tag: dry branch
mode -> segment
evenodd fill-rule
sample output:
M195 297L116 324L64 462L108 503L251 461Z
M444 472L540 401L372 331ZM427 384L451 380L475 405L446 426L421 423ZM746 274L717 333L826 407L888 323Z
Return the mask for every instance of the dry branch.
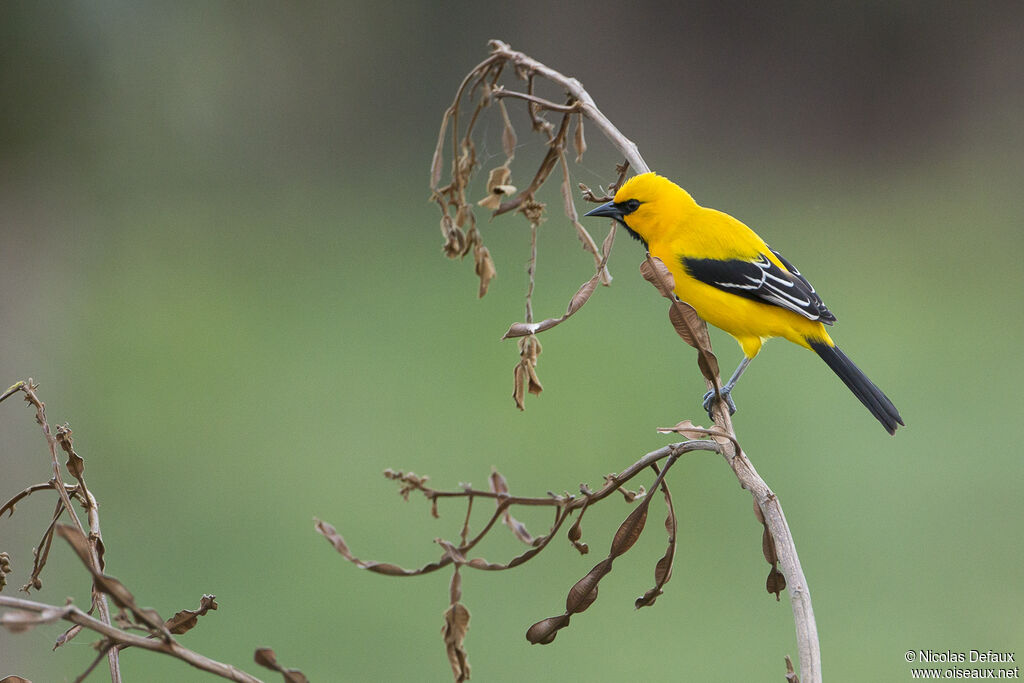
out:
M495 216L515 210L525 215L531 226L531 250L525 322L513 324L504 337L520 337L520 361L515 370L515 400L520 409L526 389L538 394L541 389L535 370L540 348L536 335L564 322L589 300L598 283L609 284L606 267L615 223L599 254L573 208L565 150L572 118L578 120L573 139L577 162L586 150L582 124L587 118L625 159L613 188L623 182L627 166L640 173L650 170L635 145L610 122L579 82L496 40L490 42L491 54L465 77L443 119L431 169L432 196L441 210L446 255L457 257L483 246L465 193L476 159L472 135L474 126L489 103L498 101L504 123L505 163L490 172L487 198L479 203L493 210ZM497 496L497 510L483 531L468 542L464 524L461 544L443 543L447 549L440 559L413 571L356 559L333 527L317 521L317 528L346 558L364 568L402 576L417 575L454 563L456 568L507 569L531 557L558 531L568 515L578 510L580 516L570 528L569 540L583 553L588 547L579 541L582 512L601 498L583 486L580 497L552 496L546 499L512 498L504 486L491 491L440 492L426 486L424 478L404 479L403 494L418 489L432 501L434 513L438 498L460 496L469 498ZM687 421L662 431L676 432L721 454L743 487L752 494L756 518L763 528L762 551L771 567L765 588L776 595L789 587L796 631L801 675L806 683L821 682L820 652L810 596L790 530L777 497L759 475L739 444L727 407L721 399L712 405L713 427L705 430ZM536 230L543 208L534 197L557 165L563 170L562 192L568 218L579 232L584 247L595 257L596 275L580 287L563 316L534 323L532 299L536 261ZM515 533L520 540L532 539L535 548L503 565L465 557L474 544L515 504L546 504L556 506L556 519L547 534L536 539L523 532ZM644 494L640 503L621 525L608 555L571 589L564 614L537 622L526 635L534 643L549 643L574 613L582 612L596 599L598 581L610 571L613 560L630 548L643 527L650 498ZM641 268L643 276L670 301L670 321L679 335L697 350L698 365L709 389L717 390L722 382L705 324L691 307L675 298L671 273L650 255ZM525 103L533 129L544 136L548 151L526 188L517 192L510 179L516 139L504 102L513 100ZM676 525L665 475L680 453L672 452L643 465L650 466L663 457L668 457L651 490L662 487L669 510L669 548L655 570L656 585L637 601L637 605L652 604L671 574ZM538 97L534 85L539 78L553 83L565 93L564 104ZM451 131L451 180L441 187L444 143ZM470 101L478 97L466 130L460 129L459 112L464 96ZM526 83L525 93L499 84L500 75L510 72ZM607 479L601 497L622 489L623 475ZM608 201L614 189L601 197L581 184L585 201ZM493 277L493 265L487 251L484 272ZM545 112L559 115L557 127L545 118ZM453 659L453 672L458 681L462 673ZM650 453L623 473L650 458ZM481 296L487 284L481 275ZM482 272L478 255L476 272Z
M36 421L41 427L49 448L53 474L49 481L27 487L0 506L0 516L13 517L17 503L47 490L57 493L56 509L36 551L29 581L23 588L25 592L42 589L42 574L55 535L65 540L91 575L91 608L85 612L69 602L62 606L0 595L0 625L13 632L21 632L41 625L63 620L72 625L55 640L54 649L65 645L87 629L103 637L95 646L99 654L76 679L76 683L85 679L105 657L108 661L112 681L121 681L119 653L130 646L165 654L228 680L259 683L259 679L230 665L219 662L183 646L174 638L196 627L199 618L218 607L214 595L203 595L197 609L179 611L166 621L153 609L140 607L135 597L125 584L105 572L104 551L96 498L85 482L85 460L75 451L71 430L65 423L52 431L46 417L45 406L36 393L37 385L31 379L15 384L0 396L0 402L20 391L26 403L34 408ZM298 670L271 665L264 649L256 652L256 662L278 671L288 683L304 683L306 679ZM4 552L0 554L0 591L5 587L6 577L11 571L9 554ZM66 454L65 471L77 484L65 483L57 453L58 447ZM72 504L73 500L78 502L86 514L88 530L82 523ZM107 600L108 596L120 610L112 619ZM71 524L60 522L67 515ZM90 615L95 609L100 618Z

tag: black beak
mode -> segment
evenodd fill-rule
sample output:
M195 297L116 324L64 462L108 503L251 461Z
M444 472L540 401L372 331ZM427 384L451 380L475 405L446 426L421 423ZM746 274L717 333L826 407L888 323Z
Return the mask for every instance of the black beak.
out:
M610 201L595 208L583 215L587 217L591 216L610 217L622 223L625 214L621 206L613 201Z

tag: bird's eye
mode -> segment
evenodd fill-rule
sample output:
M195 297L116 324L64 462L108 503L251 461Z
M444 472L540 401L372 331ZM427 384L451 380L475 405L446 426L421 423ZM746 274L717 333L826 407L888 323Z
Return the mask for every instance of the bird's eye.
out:
M636 199L630 199L624 203L624 207L629 214L637 210L641 203L641 202Z

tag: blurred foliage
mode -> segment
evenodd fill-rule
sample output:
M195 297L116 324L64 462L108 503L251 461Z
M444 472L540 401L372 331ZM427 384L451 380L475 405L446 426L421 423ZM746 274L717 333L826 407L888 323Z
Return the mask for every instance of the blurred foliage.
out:
M1021 3L750 4L706 1L678 5L590 2L585 15L533 1L503 8L482 4L272 3L4 3L0 23L0 380L37 379L52 421L70 421L101 509L109 570L165 617L213 592L221 606L183 639L197 651L250 669L253 649L265 645L315 680L444 680L450 675L439 632L447 602L447 575L402 580L370 575L345 563L311 528L314 514L335 523L358 555L418 566L440 553L430 538L457 535L462 516L453 508L434 521L423 501L402 502L379 474L387 466L430 475L436 487L484 483L494 464L517 494L573 490L667 442L653 430L700 414L701 381L691 350L675 338L658 295L637 275L640 247L620 238L609 265L616 281L544 340L542 397L515 411L509 391L517 351L497 338L522 312L528 237L521 218L479 219L499 273L481 302L471 264L442 259L435 209L426 202L429 162L442 112L459 81L495 36L581 80L653 167L684 184L698 200L746 220L806 273L839 318L835 338L898 405L909 427L890 440L823 365L796 347L772 343L739 385L736 425L742 442L785 506L814 598L827 676L840 680L906 679L906 649L1021 651L1024 640L1024 543L1012 523L1024 516L1020 460L1021 312L1023 55L1020 50ZM603 582L600 599L549 647L527 645L525 627L562 609L566 589L590 566L566 541L513 573L464 573L463 600L473 614L466 647L480 680L647 679L772 680L795 649L789 607L764 594L760 534L746 496L716 456L694 456L671 471L681 533L674 578L653 609L633 612L665 542L653 527ZM554 214L541 230L535 306L539 317L556 316L593 267L568 225ZM91 657L87 636L51 654L56 627L0 637L0 673L69 681ZM45 447L28 410L7 402L0 408L0 498L48 476ZM52 503L30 499L0 523L0 551L9 551L20 586ZM87 576L66 548L54 548L41 599L87 601ZM123 658L127 680L180 680L194 674L181 663L130 651ZM609 181L616 160L591 130L579 179L593 186ZM588 512L583 540L603 549L625 509ZM731 339L713 335L725 368L740 357ZM517 551L512 538L480 551L495 561ZM482 155L500 164L500 142ZM524 140L524 157L543 150Z

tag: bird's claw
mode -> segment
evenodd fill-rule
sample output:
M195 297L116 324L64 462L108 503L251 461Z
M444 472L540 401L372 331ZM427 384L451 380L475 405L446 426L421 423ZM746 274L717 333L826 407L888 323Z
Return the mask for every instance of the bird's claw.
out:
M712 412L712 406L718 397L719 393L725 401L729 411L730 416L734 415L737 409L736 405L731 396L731 389L723 387L720 392L710 391L704 395L702 404L710 419L714 419Z

